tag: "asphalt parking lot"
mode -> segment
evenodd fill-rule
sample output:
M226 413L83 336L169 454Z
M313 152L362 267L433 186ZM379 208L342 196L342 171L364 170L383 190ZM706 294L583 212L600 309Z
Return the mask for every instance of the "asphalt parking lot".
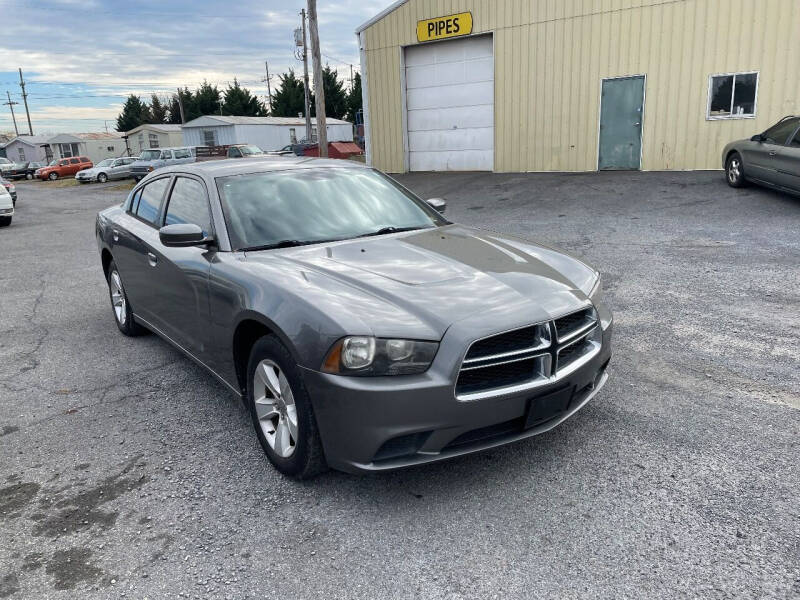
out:
M154 336L126 339L115 328L92 230L96 211L125 198L117 184L56 188L40 182L20 183L16 217L0 238L0 598L343 598L694 597L797 598L800 594L800 368L800 199L755 188L731 190L716 171L691 173L508 174L413 174L398 179L424 197L445 196L451 220L519 234L571 251L600 268L616 321L612 377L596 399L561 427L532 440L436 465L365 478L332 472L302 484L282 477L266 462L242 405L209 375Z

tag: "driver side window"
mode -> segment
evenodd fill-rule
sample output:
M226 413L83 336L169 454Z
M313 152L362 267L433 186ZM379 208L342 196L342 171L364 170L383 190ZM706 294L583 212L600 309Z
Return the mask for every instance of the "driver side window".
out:
M766 143L778 145L784 145L786 142L788 137L794 132L798 125L799 119L788 119L775 125L763 133Z
M211 220L207 196L205 188L199 181L185 177L177 177L167 206L165 225L192 223L200 226L205 236L208 236L211 230Z

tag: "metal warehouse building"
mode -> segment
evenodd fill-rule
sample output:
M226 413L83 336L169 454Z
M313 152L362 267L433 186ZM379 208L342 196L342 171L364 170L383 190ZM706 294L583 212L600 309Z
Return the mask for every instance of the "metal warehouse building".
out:
M400 0L357 30L362 66L367 160L376 167L391 172L444 170L529 171L590 171L598 169L720 169L720 151L726 142L761 132L784 115L800 113L800 0Z

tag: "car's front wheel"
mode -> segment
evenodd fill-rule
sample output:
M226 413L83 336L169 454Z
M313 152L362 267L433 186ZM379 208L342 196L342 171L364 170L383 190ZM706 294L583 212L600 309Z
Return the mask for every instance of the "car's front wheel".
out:
M12 217L0 217L0 227L4 227L10 225L12 221Z
M730 155L726 164L726 180L731 187L738 188L743 187L745 183L744 173L741 156L736 152Z
M132 310L123 286L121 277L115 264L112 260L109 265L107 279L112 307L114 314L115 320L120 331L127 336L133 337L141 335L147 331L134 321Z
M97 177L97 181L100 183L104 183L108 181L108 178L106 174L104 173L100 173Z
M32 173L26 173L25 178L28 180L32 180L34 177Z
M58 179L58 174L55 172L51 172L48 176L48 178L52 181L54 181Z
M248 364L247 374L248 378L247 401L257 436L270 462L283 474L300 479L310 478L324 471L327 467L310 399L301 377L300 370L289 352L277 338L270 335L259 339L253 347Z

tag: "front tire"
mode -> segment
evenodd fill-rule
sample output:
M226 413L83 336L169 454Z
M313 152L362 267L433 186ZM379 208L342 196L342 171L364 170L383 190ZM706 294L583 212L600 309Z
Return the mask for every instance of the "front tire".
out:
M34 177L32 173L26 173L25 178L28 180L32 180Z
M741 156L736 152L735 152L729 156L726 162L726 180L729 186L736 188L741 188L746 184Z
M100 173L97 177L97 182L102 183L104 183L108 181L108 178L106 174L104 173Z
M13 217L1 217L0 220L0 227L5 227L10 225Z
M119 272L113 260L112 259L108 268L107 279L109 290L109 294L116 323L120 331L125 335L131 337L135 337L146 333L146 330L135 322L130 303L125 292Z
M58 179L58 174L54 172L53 172L48 175L49 180L54 181Z
M287 349L274 335L261 337L253 346L247 368L247 402L257 436L267 457L276 469L285 475L299 479L311 478L327 469L326 463L310 398L303 382L299 368Z

